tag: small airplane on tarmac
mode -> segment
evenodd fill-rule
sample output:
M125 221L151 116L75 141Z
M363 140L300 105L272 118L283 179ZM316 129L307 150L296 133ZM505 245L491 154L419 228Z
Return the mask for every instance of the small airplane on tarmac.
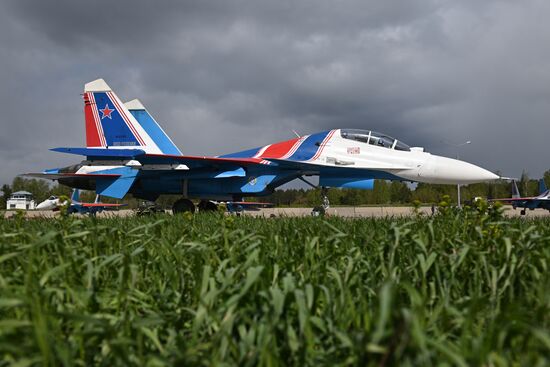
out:
M332 187L372 189L375 179L410 181L443 184L467 184L499 179L497 175L480 167L463 161L430 154L419 147L412 147L387 135L368 130L350 129L334 129L229 154L211 157L183 155L138 99L123 103L102 78L86 84L83 93L86 137L86 147L51 149L57 152L86 156L85 160L69 167L49 169L41 173L32 173L27 176L57 180L62 184L75 188L93 190L98 194L121 199L129 192L136 198L154 201L162 194L178 194L183 197L173 204L173 213L196 210L191 198L202 199L198 210L211 210L216 208L215 201L241 202L244 197L269 195L276 188L295 179L300 179L314 187ZM319 176L319 185L315 186L305 179L308 176Z
M100 202L100 195L96 195L96 200L92 203L84 203L80 201L80 193L78 189L74 189L72 193L70 203L68 209L68 214L77 213L94 215L105 210L113 210L126 205L124 204L104 203ZM49 210L58 211L62 206L67 204L67 202L61 202L58 196L51 196L39 204L36 208L38 210Z
M550 211L550 191L546 186L545 182L542 177L539 181L539 195L534 197L521 197L519 191L516 181L512 180L512 198L492 199L488 201L499 201L511 205L515 209L519 207L523 208L520 213L522 215L526 215L526 210L545 209Z

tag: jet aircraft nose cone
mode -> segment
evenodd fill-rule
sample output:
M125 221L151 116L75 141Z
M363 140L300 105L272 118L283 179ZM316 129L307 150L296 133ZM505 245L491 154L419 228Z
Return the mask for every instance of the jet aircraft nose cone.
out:
M39 204L36 207L36 209L41 210L46 209L47 205L48 204L43 202Z
M46 201L39 203L36 207L37 210L50 210L54 208L56 206L55 203L52 202L48 200L49 201Z
M470 163L454 159L438 156L434 156L420 169L419 176L424 180L431 183L450 184L468 184L489 181L498 179L499 176L485 169Z

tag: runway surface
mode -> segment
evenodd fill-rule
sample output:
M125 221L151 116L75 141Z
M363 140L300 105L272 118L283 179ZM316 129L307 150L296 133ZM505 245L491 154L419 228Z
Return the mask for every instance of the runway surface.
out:
M383 217L394 216L401 217L414 215L413 207L400 207L382 206L380 207L330 207L327 213L329 215L347 217ZM265 208L258 211L250 211L244 212L244 215L269 217L276 216L287 216L291 217L310 216L312 208ZM56 212L48 211L27 211L25 215L30 218L40 217L51 218L60 215ZM98 217L113 216L126 216L135 215L135 211L128 209L98 213ZM541 209L527 212L526 218L535 217L550 217L550 212ZM505 215L511 217L521 216L519 209L514 210L510 207L505 207ZM431 215L431 207L421 207L420 212L424 215ZM15 215L16 211L7 211L3 214L6 218Z

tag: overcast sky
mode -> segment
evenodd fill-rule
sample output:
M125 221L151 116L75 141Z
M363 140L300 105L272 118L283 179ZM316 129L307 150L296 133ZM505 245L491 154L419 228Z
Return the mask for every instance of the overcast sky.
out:
M424 146L431 153L454 156L457 150L441 141L460 143L470 139L473 144L459 148L460 158L515 178L525 169L531 177L539 177L550 165L550 0L467 0L463 1L425 0L369 0L169 1L77 1L4 0L0 2L0 183L9 183L16 174L73 164L80 159L47 150L59 146L84 146L83 104L80 94L85 83L102 76L124 101L139 98L185 154L217 155L293 138L292 129L304 134L340 127L364 128L384 132L414 146Z

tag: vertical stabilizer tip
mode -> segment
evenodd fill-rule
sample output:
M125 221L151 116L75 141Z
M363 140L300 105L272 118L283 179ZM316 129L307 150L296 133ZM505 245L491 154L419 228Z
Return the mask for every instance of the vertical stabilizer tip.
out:
M106 82L102 79L98 79L91 82L85 84L85 88L84 91L87 92L100 92L111 91L111 89Z
M125 103L125 105L128 109L129 110L145 110L145 108L139 99L134 99L130 101Z

